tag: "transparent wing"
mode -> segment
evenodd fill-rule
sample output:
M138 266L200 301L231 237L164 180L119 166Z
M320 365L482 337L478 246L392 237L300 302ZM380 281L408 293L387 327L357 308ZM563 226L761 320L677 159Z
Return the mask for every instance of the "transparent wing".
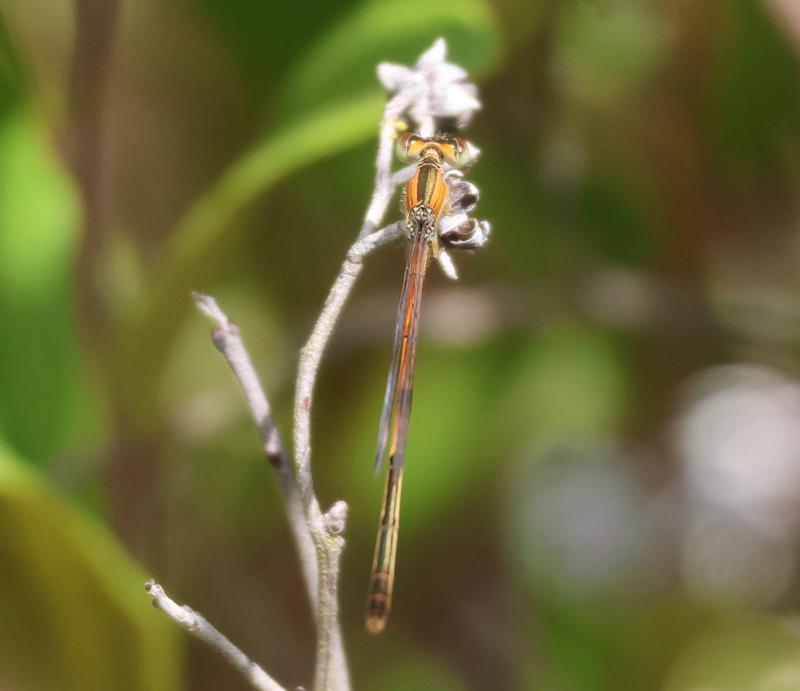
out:
M384 630L391 609L399 527L400 502L407 435L412 402L414 363L418 334L419 315L423 283L428 260L428 242L420 229L410 245L397 315L394 350L384 401L384 407L380 427L376 467L379 468L388 451L389 459L385 493L381 511L368 592L368 603L366 625L370 633L377 634Z
M400 300L398 305L392 362L387 381L379 430L375 464L376 470L380 469L387 452L392 456L395 467L400 469L404 461L413 390L414 361L418 336L418 326L423 284L427 267L428 241L420 228L415 233L409 248Z

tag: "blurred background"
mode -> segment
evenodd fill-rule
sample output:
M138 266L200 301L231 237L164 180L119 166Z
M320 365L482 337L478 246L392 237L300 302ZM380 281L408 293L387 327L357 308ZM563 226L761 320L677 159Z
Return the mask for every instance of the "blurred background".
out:
M141 585L154 575L178 601L192 604L288 687L311 682L314 644L309 612L278 493L235 382L207 336L211 325L191 308L190 289L212 292L241 327L287 439L296 359L369 201L382 92L373 74L379 60L409 63L439 35L480 85L484 105L468 135L485 152L470 176L483 192L478 216L492 221L494 237L480 252L456 256L462 279L453 284L435 266L427 283L407 470L394 612L386 634L372 639L363 630L365 594L382 486L371 465L404 258L403 243L371 255L324 360L314 408L314 477L323 506L341 498L351 505L341 581L341 613L356 689L578 691L788 691L800 689L800 367L800 5L794 0L408 0L282 3L224 0L0 0L0 690L246 689L228 665L151 609Z

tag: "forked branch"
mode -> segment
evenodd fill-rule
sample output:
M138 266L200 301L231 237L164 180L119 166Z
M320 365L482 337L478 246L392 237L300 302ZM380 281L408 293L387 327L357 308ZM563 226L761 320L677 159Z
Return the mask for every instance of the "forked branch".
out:
M398 186L408 179L412 171L406 168L393 173L391 167L397 120L407 115L422 134L431 134L438 118L454 118L463 125L480 105L475 97L474 86L464 81L466 73L458 66L445 62L445 41L439 38L412 68L384 63L378 67L378 78L392 94L384 110L380 126L373 192L362 225L330 290L318 320L300 354L294 401L294 456L287 453L272 417L269 403L237 328L211 296L194 293L196 306L216 323L211 338L229 365L242 390L281 492L316 624L317 644L313 688L317 691L349 691L350 683L338 614L338 580L348 505L339 500L324 514L314 491L311 463L311 416L314 388L323 355L342 310L369 253L399 237L404 231L403 223L393 223L378 230ZM258 690L277 691L283 688L195 611L172 601L158 584L150 580L146 586L155 605L185 629L202 640L229 660Z

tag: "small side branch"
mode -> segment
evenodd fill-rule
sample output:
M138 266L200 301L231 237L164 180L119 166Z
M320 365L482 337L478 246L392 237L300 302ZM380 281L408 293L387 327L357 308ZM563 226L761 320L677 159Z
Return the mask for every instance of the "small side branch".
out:
M314 682L314 691L347 690L350 685L338 614L338 584L339 564L344 541L335 527L343 525L346 505L338 503L324 517L314 492L311 465L310 422L314 386L323 354L339 316L361 270L363 258L373 250L399 237L403 230L403 223L394 223L380 230L375 230L385 215L387 207L398 185L408 173L391 174L391 163L395 121L408 105L407 93L391 98L384 111L376 160L376 177L370 204L355 242L351 247L312 331L300 354L295 393L294 426L295 475L319 566L317 621L318 633ZM337 512L342 518L331 518Z
M313 611L316 611L318 586L318 564L316 552L306 520L300 493L296 482L293 468L273 419L269 402L243 342L238 326L228 318L212 296L194 292L193 298L197 308L214 321L217 326L212 333L212 340L215 346L224 356L243 392L252 417L258 429L265 453L275 474L284 501L289 525L298 553L304 580Z
M355 242L351 247L337 277L328 294L322 310L309 337L300 354L295 400L294 425L295 458L296 472L301 493L305 499L313 494L311 469L310 418L313 391L322 356L344 305L363 266L363 259L372 251L400 237L403 231L403 223L394 223Z
M395 191L414 172L411 166L392 172L391 163L398 119L407 114L422 136L431 136L438 118L456 119L463 126L480 104L475 97L476 87L466 81L466 71L446 61L446 43L439 38L412 68L382 62L378 69L379 79L393 95L384 109L376 158L376 178L370 202L355 242L350 248L313 329L300 354L294 401L294 456L287 453L271 415L269 403L236 326L210 296L194 293L195 305L217 324L211 339L224 356L241 387L263 443L264 451L277 477L300 558L303 575L315 618L317 638L314 691L349 691L350 685L339 620L337 593L348 505L339 500L324 514L313 489L310 422L314 388L322 357L342 310L369 253L403 235L405 223L398 222L379 229ZM175 622L222 653L257 689L280 690L280 686L193 610L176 605L154 581L146 585L155 605L170 616Z
M343 307L362 268L362 259L373 250L397 238L402 233L403 223L394 223L355 242L349 251L338 276L331 289L310 337L301 351L295 398L294 432L295 452L295 472L320 566L317 657L314 688L320 690L349 688L338 614L337 584L343 540L332 527L344 522L331 514L343 514L342 508L335 512L338 502L326 516L322 516L314 491L311 469L310 421L313 390L322 356Z
M211 336L215 347L222 353L240 385L263 442L265 452L275 473L285 504L290 527L300 556L301 567L316 621L317 637L317 656L314 688L346 691L350 684L338 615L337 595L341 553L344 545L342 535L346 523L347 507L346 502L336 502L324 516L313 492L309 465L306 486L311 495L304 494L274 422L268 401L236 325L227 316L213 297L199 293L193 293L196 306L217 324ZM388 239L386 229L367 238L354 246L356 259Z
M168 596L161 585L150 579L145 585L154 606L163 612L182 628L211 647L221 655L258 691L287 691L279 684L257 664L250 659L207 621L204 617L187 606L180 606Z

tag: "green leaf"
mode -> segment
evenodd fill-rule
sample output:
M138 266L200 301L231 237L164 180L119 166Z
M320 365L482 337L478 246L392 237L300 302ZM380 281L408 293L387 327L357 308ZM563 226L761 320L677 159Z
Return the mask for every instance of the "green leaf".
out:
M68 504L41 481L37 474L0 446L0 552L3 563L0 574L0 684L15 688L78 691L97 689L167 691L180 688L180 632L149 604L143 586L146 577L107 531L92 518Z
M44 139L45 127L26 111L18 111L0 123L0 296L0 360L4 369L0 391L0 427L6 430L7 440L29 461L45 462L77 440L89 436L84 428L93 424L81 369L72 305L71 269L78 241L79 205L69 179Z
M293 117L318 107L324 103L363 93L380 93L381 88L375 76L377 64L383 60L412 65L421 52L429 47L438 36L448 39L448 56L474 73L489 68L498 57L500 40L496 21L487 4L479 0L381 0L365 3L341 22L307 54L287 78L281 101L281 112L284 117Z

